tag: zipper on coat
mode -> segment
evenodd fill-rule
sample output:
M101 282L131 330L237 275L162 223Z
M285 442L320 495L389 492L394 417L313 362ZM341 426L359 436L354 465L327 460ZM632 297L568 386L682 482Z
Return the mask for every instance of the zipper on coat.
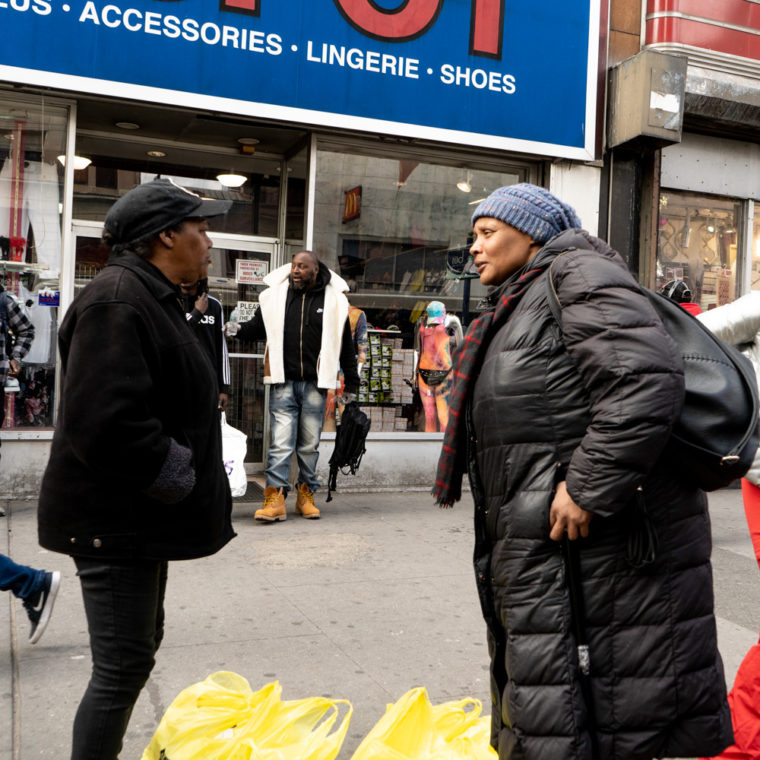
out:
M304 312L306 293L302 294L302 306L300 320L300 329L299 352L300 363L301 373L301 380L304 381L303 350L303 334L304 316Z

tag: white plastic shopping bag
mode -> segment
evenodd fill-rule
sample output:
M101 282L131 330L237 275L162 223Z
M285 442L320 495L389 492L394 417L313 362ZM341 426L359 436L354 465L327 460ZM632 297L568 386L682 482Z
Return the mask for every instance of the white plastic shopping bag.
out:
M225 469L229 480L231 491L233 497L241 497L246 494L247 480L244 464L247 451L247 436L241 431L228 424L226 420L226 416L223 411L221 415L222 439L223 457Z

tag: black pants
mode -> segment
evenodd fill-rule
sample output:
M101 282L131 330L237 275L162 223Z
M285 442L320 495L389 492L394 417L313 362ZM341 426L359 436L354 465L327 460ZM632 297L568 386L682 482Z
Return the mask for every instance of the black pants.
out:
M75 557L88 624L92 657L92 674L86 691L79 706L74 723L72 760L117 760L133 707L155 663L154 657L163 637L164 611L163 606L167 575L167 562L118 563Z

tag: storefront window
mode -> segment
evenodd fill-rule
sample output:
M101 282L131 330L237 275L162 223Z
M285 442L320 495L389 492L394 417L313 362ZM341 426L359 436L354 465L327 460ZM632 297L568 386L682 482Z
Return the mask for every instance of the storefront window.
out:
M751 255L750 286L751 290L760 290L760 212L757 201L755 207L753 223L753 235Z
M475 206L496 188L523 180L524 171L498 172L446 166L407 158L399 159L320 150L317 157L314 246L321 259L348 282L350 304L366 318L367 334L362 347L356 338L356 350L366 356L359 401L367 410L374 431L391 432L415 431L442 432L447 422L452 350L461 339L460 322L474 312L485 291L478 280L455 279L447 268L447 260L466 249L471 228L470 218ZM354 312L353 323L361 324L361 318Z
M152 171L134 168L137 162L115 159L120 168L108 169L115 160L96 157L87 168L75 172L73 217L77 220L102 222L113 203L136 185L149 181L158 176L169 177L182 186L206 197L232 201L232 207L226 215L215 221L215 229L222 232L245 235L276 236L278 226L279 176L251 174L243 175L247 180L239 187L227 187L213 177L214 172L221 173L219 169L210 170L211 178L199 176L200 172L189 167L183 167L184 173L176 174L156 162Z
M306 182L308 167L308 151L304 147L297 154L287 161L286 167L287 175L287 180L285 236L286 241L303 241L304 233ZM293 243L299 249L294 252L300 251L303 247L302 243Z
M68 109L45 102L19 102L3 99L0 103L0 276L7 295L15 300L34 327L35 336L18 377L6 380L3 396L4 428L52 427L54 413L56 341L61 263L63 168L58 156L65 155Z
M693 301L705 311L733 300L737 294L737 257L741 212L741 203L735 199L664 190L660 196L656 284L658 289L671 280L684 280L689 287ZM759 276L753 267L753 278Z

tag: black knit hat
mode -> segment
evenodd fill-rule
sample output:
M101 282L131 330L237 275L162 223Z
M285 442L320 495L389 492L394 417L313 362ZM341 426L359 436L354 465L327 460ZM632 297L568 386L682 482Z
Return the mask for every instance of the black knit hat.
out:
M217 200L204 198L180 186L166 178L159 178L137 186L128 192L113 205L106 216L104 227L111 236L113 243L125 243L143 239L156 234L188 218L208 218L221 215L227 212L232 205L231 201Z

